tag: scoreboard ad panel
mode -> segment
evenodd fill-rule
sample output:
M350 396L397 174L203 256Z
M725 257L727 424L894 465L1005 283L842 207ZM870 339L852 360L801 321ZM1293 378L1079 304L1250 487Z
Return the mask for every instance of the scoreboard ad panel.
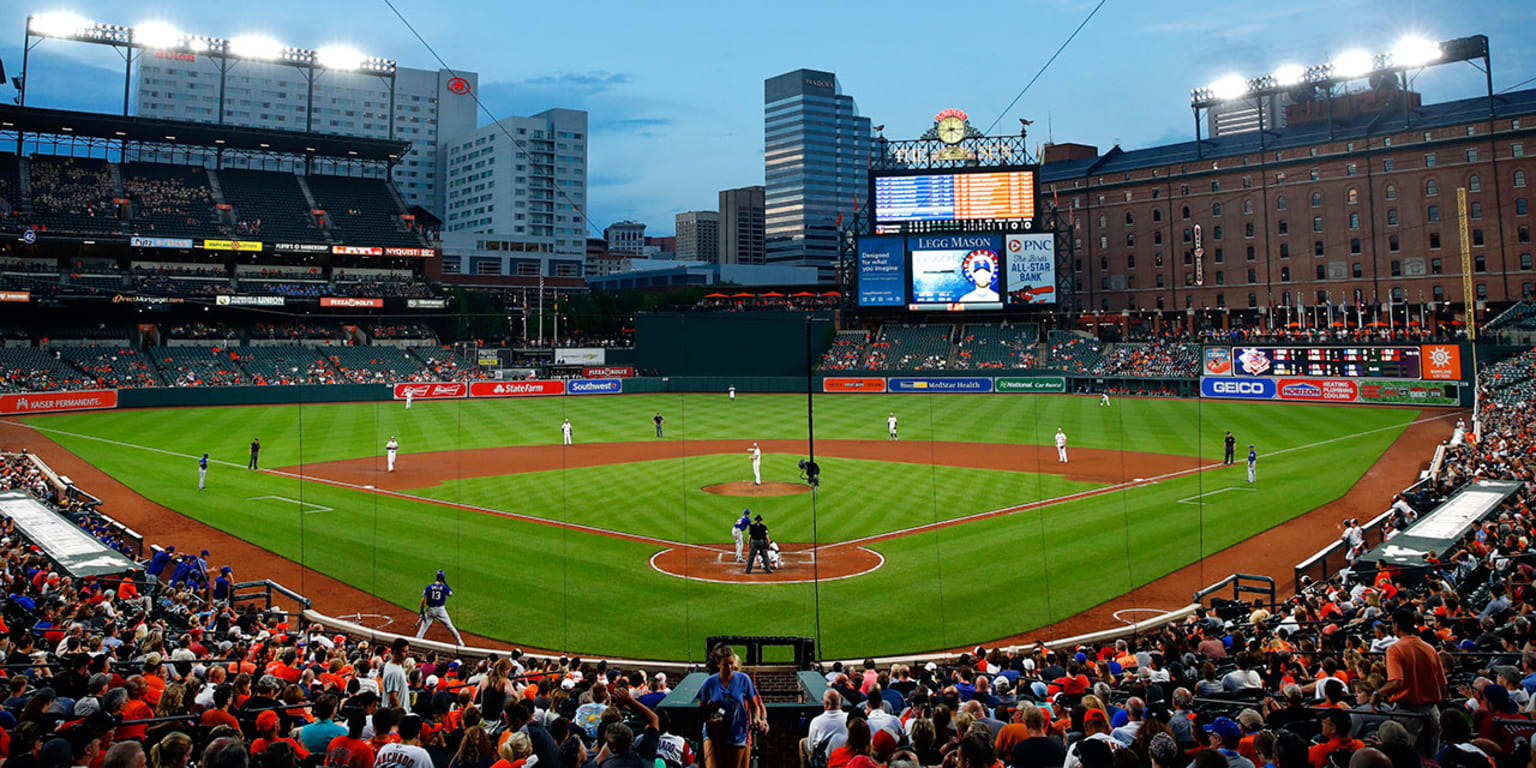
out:
M1231 375L1251 377L1297 377L1419 379L1424 377L1422 348L1418 346L1383 346L1379 347L1234 347L1231 354Z
M995 235L936 235L908 237L911 262L911 296L913 309L1002 309L1000 285L1002 237Z
M858 302L860 306L903 306L906 302L907 278L904 237L865 237L860 239L858 253Z

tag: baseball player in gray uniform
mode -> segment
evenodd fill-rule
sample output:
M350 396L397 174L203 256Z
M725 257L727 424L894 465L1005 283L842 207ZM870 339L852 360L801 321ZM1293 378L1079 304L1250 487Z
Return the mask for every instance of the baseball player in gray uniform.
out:
M452 594L451 588L447 585L444 571L438 569L435 581L425 588L419 606L419 626L416 638L424 637L433 622L443 622L454 638L457 645L463 645L462 637L452 622L446 610L446 601Z

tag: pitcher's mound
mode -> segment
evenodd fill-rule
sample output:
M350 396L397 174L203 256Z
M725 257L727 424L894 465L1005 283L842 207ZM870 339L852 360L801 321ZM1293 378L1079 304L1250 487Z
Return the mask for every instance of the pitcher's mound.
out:
M807 485L796 483L774 482L765 482L759 485L743 481L710 485L703 487L703 491L720 495L756 497L781 496L806 493L812 489Z

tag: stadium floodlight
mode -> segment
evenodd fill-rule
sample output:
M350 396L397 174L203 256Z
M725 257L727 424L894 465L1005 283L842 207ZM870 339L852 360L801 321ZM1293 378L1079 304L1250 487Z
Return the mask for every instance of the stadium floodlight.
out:
M64 38L76 36L92 26L91 22L77 14L61 11L35 15L29 18L29 31L38 36Z
M132 32L134 42L149 48L160 49L172 48L180 45L183 38L182 33L170 24L160 21L151 21L134 26Z
M1393 66L1406 67L1420 67L1438 61L1443 55L1440 45L1420 37L1412 36L1398 42L1391 52Z
M256 35L245 35L232 38L229 42L229 52L241 58L271 60L279 58L283 52L283 47L279 42L268 37Z
M1224 100L1232 100L1240 98L1248 92L1249 86L1245 79L1237 75L1229 75L1212 83L1209 90L1216 98Z
M316 62L327 69L338 70L355 70L360 68L366 57L358 50L349 46L339 45L332 45L319 48L315 53Z
M1330 63L1335 77L1346 79L1358 78L1370 73L1374 68L1374 61L1372 55L1362 50L1354 49L1345 52L1336 58Z
M1301 84L1304 80L1306 76L1306 69L1299 65L1285 65L1276 69L1272 77L1276 85L1283 87L1287 87Z

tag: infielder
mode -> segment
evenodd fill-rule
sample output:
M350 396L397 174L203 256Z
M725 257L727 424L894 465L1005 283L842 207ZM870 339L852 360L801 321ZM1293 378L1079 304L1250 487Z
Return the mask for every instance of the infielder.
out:
M1107 391L1101 393L1101 398L1099 403L1100 407L1110 406L1110 400Z
M563 445L569 446L573 444L572 433L572 425L568 417L563 422L561 426Z
M1250 484L1256 482L1256 470L1257 454L1253 444L1250 444L1247 459L1247 477Z
M888 425L889 439L893 441L898 440L898 419L894 416L894 412L890 412L887 419Z
M399 447L398 442L394 436L391 436L386 444L387 466L389 472L395 471L395 467L398 449Z
M198 462L198 489L201 490L205 489L205 483L209 460L209 454L205 452Z
M751 523L750 513L750 509L745 509L740 517L735 523L732 528L732 537L734 542L735 552L735 561L738 563L744 563L744 558L743 550L744 546L744 538L747 530Z
M405 401L405 407L407 410L411 409L414 396L414 392L412 388L406 388L404 397Z
M1067 438L1062 429L1058 428L1055 437L1055 443L1058 454L1058 463L1068 463L1067 452L1066 453Z
M419 606L419 626L416 638L423 638L433 622L443 622L455 639L456 644L463 646L462 637L453 624L446 610L446 601L452 594L451 588L447 585L444 571L438 570L436 576L436 580L425 588Z
M761 452L758 443L754 442L751 449L748 452L751 457L752 469L754 476L754 485L761 485L761 474L760 470L761 460Z
M258 469L258 462L260 447L259 438L253 438L250 448L250 452L248 466L249 471Z
M734 402L736 394L736 390L733 384L728 388L729 400L732 402Z
M663 438L663 425L664 419L661 413L657 412L653 418L653 422L655 426L656 438Z

